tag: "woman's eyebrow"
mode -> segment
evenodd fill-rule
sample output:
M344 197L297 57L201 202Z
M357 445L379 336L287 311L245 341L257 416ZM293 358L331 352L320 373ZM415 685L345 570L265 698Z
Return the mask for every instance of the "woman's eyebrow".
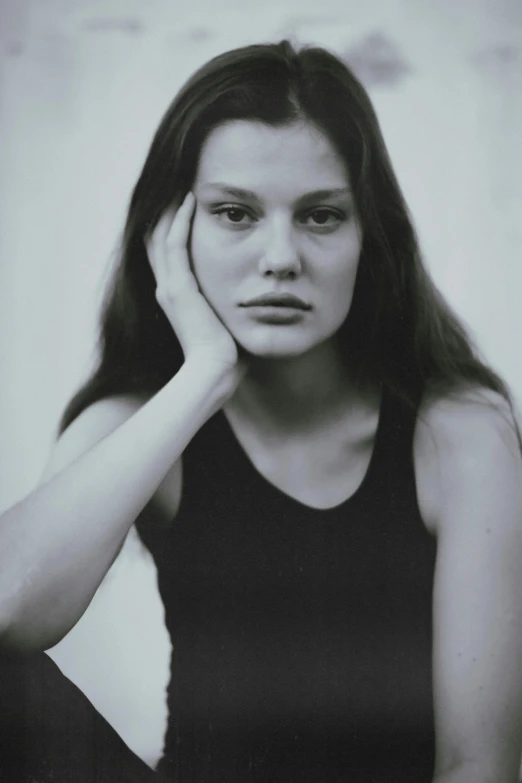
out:
M345 187L317 190L305 194L298 199L299 203L326 199L338 196L346 197L352 195L351 189L347 186Z
M228 185L224 183L217 182L215 183L206 183L202 186L202 190L218 190L223 193L237 198L257 200L258 196L253 191Z
M352 196L351 189L347 186L345 187L322 189L303 194L297 200L297 204L306 203L338 196ZM215 182L217 183L205 183L202 187L203 190L218 190L233 197L241 199L260 200L258 195L253 191L229 185L225 183Z

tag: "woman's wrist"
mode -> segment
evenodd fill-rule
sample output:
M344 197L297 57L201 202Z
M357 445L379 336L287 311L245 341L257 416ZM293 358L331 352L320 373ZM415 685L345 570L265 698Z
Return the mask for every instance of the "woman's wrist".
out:
M230 365L208 356L202 354L192 356L187 359L179 371L190 391L194 394L195 400L208 403L213 412L223 405L235 391L241 375L241 371L238 365Z

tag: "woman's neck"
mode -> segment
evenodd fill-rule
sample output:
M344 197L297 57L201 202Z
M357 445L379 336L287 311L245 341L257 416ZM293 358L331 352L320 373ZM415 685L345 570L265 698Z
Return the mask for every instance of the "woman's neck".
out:
M310 429L335 421L342 417L356 404L368 399L368 394L354 382L337 346L331 342L322 345L307 353L296 357L280 359L262 359L249 357L248 370L234 396L226 405L226 411L236 419L247 419L265 427L288 431Z

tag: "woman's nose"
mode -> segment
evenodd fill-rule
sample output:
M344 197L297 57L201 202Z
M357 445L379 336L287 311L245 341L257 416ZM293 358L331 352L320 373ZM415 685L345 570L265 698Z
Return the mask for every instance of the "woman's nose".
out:
M272 275L279 278L295 277L301 272L301 263L293 226L282 223L272 227L266 234L264 251L260 263L260 272L265 276Z

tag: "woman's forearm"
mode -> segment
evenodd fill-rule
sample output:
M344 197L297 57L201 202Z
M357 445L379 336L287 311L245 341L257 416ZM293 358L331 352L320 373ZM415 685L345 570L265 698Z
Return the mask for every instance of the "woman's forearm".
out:
M47 648L57 643L82 615L119 550L130 528L193 436L207 419L226 400L229 382L210 367L189 361L166 386L114 431L0 517L0 647L28 651Z

